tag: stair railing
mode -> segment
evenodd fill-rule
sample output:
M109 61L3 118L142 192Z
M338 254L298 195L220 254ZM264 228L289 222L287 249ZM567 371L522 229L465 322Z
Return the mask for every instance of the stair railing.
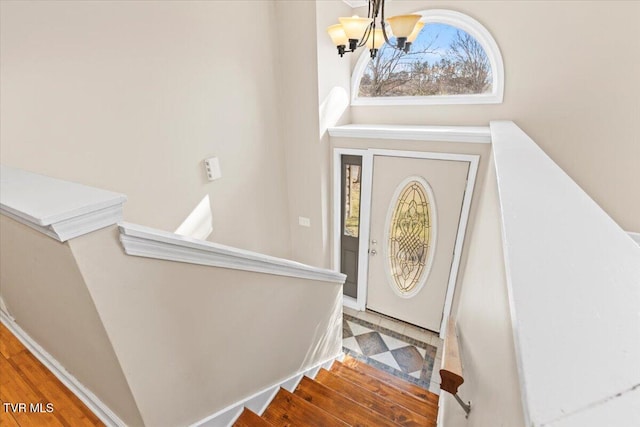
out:
M448 321L447 329L444 344L444 348L442 362L440 371L441 381L440 389L449 392L456 400L464 410L467 419L471 410L471 401L465 403L458 395L458 389L464 382L462 370L462 364L460 354L455 321L451 316Z

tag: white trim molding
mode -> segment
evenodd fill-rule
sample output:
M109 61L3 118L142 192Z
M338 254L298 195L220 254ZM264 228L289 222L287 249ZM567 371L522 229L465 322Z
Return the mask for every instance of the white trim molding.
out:
M446 331L446 327L452 308L453 298L455 293L461 260L462 253L470 212L471 206L480 159L480 155L408 151L377 149L370 150L373 156L386 156L455 161L462 161L470 163L467 178L467 183L465 189L454 249L453 259L448 280L447 288L444 305L441 324L439 332L440 338L444 339ZM366 210L368 215L370 215L371 206L365 207L361 206L361 211Z
M360 240L358 270L358 287L357 300L346 296L342 299L344 305L355 310L364 311L366 307L368 279L368 254L370 235L371 204L373 173L373 156L386 156L461 161L469 162L468 178L456 238L453 261L448 281L440 332L442 339L446 330L446 325L451 312L452 305L471 206L479 164L480 156L476 155L375 149L349 149L335 147L333 153L333 266L336 270L340 270L340 242L341 188L340 184L341 162L341 155L357 155L363 157L360 212ZM375 126L366 131L374 132Z
M446 142L482 143L491 144L491 135L489 126L423 126L360 124L350 124L341 126L329 128L329 134L333 137L350 138L373 139L412 140L423 141Z
M353 9L361 7L364 7L368 5L368 1L366 0L342 0L342 1Z
M362 156L361 181L361 191L359 231L359 247L357 289L357 299L349 296L343 296L343 305L358 311L364 311L366 307L368 274L368 255L370 227L369 223L370 217L368 211L363 210L370 205L371 189L373 170L373 155L366 149L353 149L335 148L333 154L333 266L336 271L341 271L341 200L341 155Z
M627 232L628 235L639 245L640 245L640 233L634 232Z
M124 222L119 224L120 239L125 251L129 255L180 262L226 268L299 278L323 282L343 284L346 278L344 274L331 270L315 267L292 261L206 241L191 238L139 225Z
M351 309L357 311L363 311L365 310L364 306L361 306L356 298L351 297L347 295L343 295L343 306Z
M0 298L0 313L4 314L6 316L13 321L14 320L16 320L11 315L1 295Z
M106 426L113 427L126 427L126 424L106 405L101 400L74 377L54 358L35 341L8 315L4 311L0 311L0 322L5 325L18 340L50 371L100 419Z
M426 24L433 23L443 23L461 29L476 39L484 49L490 62L492 73L492 92L484 94L430 96L365 97L358 97L361 78L370 60L369 50L364 49L354 68L351 80L351 106L358 106L427 105L469 104L495 104L503 102L504 94L504 65L501 53L497 43L489 31L480 23L470 16L456 11L440 9L433 9L416 12L424 17L420 20Z
M341 353L309 368L301 371L246 398L230 405L223 409L191 425L190 427L227 427L232 425L241 414L245 407L261 416L281 387L292 393L304 376L314 379L321 368L329 369L335 360L339 360L344 357L344 353Z
M125 195L57 179L2 165L0 169L0 213L62 242L117 223L122 220L123 205L126 200Z

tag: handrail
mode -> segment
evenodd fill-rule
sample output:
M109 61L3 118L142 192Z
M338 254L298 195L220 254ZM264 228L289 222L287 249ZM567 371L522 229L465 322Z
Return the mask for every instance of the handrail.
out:
M452 394L456 400L465 411L467 418L471 410L471 402L464 403L458 395L458 389L464 382L462 367L462 363L459 350L459 346L455 321L451 316L448 321L444 345L443 357L440 371L441 383L440 388Z
M441 378L441 389L442 389L452 394L456 394L460 385L464 383L462 368L457 338L455 322L453 318L449 318L444 345L442 364L440 372Z

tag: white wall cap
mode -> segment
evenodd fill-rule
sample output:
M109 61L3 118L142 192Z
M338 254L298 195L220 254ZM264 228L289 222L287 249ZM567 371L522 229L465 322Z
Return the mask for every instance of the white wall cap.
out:
M621 395L592 405L585 409L572 414L568 414L545 427L580 427L603 426L628 427L638 427L640 424L640 386L622 393Z
M558 166L520 129L512 122L499 121L490 123L500 199L505 265L521 389L527 426L561 426L586 425L558 422L570 414L576 414L617 399L616 405L624 405L631 400L621 397L640 382L640 247ZM609 420L606 425L623 425Z
M4 165L0 165L0 212L61 241L116 223L122 219L122 206L126 199L125 195L95 188L34 173Z
M124 222L120 224L120 239L127 254L137 256L181 262L272 274L335 283L343 284L346 278L344 274L331 270L315 267L292 261L207 241L192 238L139 225Z
M491 143L491 134L489 126L427 126L395 125L367 124L351 124L329 128L330 137L378 139L413 140L430 141L453 142L484 143Z

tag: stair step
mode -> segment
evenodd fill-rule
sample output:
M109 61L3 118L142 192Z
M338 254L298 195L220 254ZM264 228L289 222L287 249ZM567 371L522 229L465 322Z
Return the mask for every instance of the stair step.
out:
M298 396L310 403L322 409L345 422L351 426L356 427L374 426L381 427L397 427L398 425L390 420L381 418L380 415L372 412L368 409L347 397L307 377L303 377L293 394Z
M426 417L418 414L381 396L371 392L347 380L324 369L321 369L316 376L315 381L357 402L363 406L385 418L390 420L402 426L413 427L435 427L436 423L436 417Z
M346 356L342 363L344 365L363 373L378 379L399 389L409 393L423 400L429 401L438 404L439 396L428 391L423 388L395 376L391 374L371 366L350 356Z
M331 368L331 372L369 391L379 395L408 409L420 415L430 418L437 418L437 413L438 409L437 404L424 400L370 376L342 364L336 360Z
M329 427L333 426L340 427L349 426L347 424L321 409L301 398L281 388L262 416L267 421L277 427L300 426L306 426Z
M273 427L271 424L250 410L245 408L240 416L233 425L233 427Z

